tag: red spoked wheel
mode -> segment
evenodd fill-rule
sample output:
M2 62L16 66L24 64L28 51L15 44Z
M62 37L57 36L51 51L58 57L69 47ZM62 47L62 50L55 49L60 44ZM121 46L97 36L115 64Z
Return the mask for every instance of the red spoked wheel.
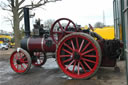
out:
M10 64L12 69L16 72L22 74L28 72L31 66L31 60L30 56L27 51L23 50L24 49L20 49L18 53L16 50L12 53L12 54L10 58Z
M61 18L57 20L53 23L53 24L51 28L51 29L50 33L52 38L57 45L59 41L67 34L74 32L78 31L77 30L75 23L71 20L66 18Z
M33 65L39 67L45 64L46 60L47 60L46 53L38 52L34 52L34 56L32 57L35 57L33 61L32 62Z
M57 54L57 62L62 71L67 75L71 77L76 79L80 79L84 78L87 79L93 76L97 71L100 65L101 59L101 50L99 45L90 35L83 33L74 33L70 34L66 36L60 41L56 52Z

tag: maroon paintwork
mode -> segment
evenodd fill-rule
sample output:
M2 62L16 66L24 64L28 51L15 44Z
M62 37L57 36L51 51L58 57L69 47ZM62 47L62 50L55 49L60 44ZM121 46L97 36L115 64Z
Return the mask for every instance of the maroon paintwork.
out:
M28 41L28 45L27 49L31 52L33 51L44 52L55 52L56 48L56 44L54 43L51 44L53 45L49 47L45 45L47 44L45 43L49 40L53 40L49 37L49 38L44 40L44 38L37 37L35 38L29 38Z
M56 45L50 36L49 38L44 40L43 47L44 51L47 52L55 52L56 50ZM49 40L51 40L53 45L49 47L46 45L46 42Z
M114 67L116 64L116 59L110 59L109 56L103 56L103 49L104 43L101 42L103 41L98 40L98 42L101 48L102 54L101 66L104 67Z
M43 38L29 38L28 43L28 50L31 51L35 51L33 50L38 51L44 51L43 48L42 42Z
M101 66L106 67L114 67L116 64L116 59L111 59L107 56L103 56L102 55Z

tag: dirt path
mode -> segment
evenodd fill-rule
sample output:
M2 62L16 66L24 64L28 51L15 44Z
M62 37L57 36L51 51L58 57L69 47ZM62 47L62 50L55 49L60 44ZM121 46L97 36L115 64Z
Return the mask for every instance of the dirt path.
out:
M16 74L18 73L13 72L9 65L9 61L8 60L0 61L0 85L126 85L125 70L125 66L123 61L118 62L118 64L121 70L120 72L114 72L113 68L100 68L99 70L94 77L88 80L75 80L67 76L62 72L60 70L58 67L57 63L56 63L55 59L51 58L49 58L46 63L45 65L40 68L34 67L32 66L31 70L26 74L22 75Z
M14 48L10 48L7 50L0 50L0 60L4 60L9 59L9 58L11 54L15 49Z
M118 65L120 68L120 72L115 72L113 69L115 68L100 68L96 74L95 76L88 80L75 80L65 75L59 68L55 60L56 59L50 58L48 59L45 65L39 68L32 66L32 67L28 73L23 75L20 75L14 72L11 68L9 62L9 57L12 52L15 49L11 49L4 51L0 51L0 85L126 85L126 81L125 66L125 62L123 61L118 61Z

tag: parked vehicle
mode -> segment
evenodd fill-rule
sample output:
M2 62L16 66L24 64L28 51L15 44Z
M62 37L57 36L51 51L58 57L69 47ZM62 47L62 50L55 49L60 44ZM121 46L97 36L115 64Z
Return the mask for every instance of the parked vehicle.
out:
M14 38L12 38L12 37L8 35L2 35L4 34L0 35L0 41L2 41L8 43L9 47L11 48L15 46Z
M25 36L21 41L20 43L21 47L16 49L12 54L10 58L10 64L12 69L16 72L20 74L22 74L26 73L30 70L31 66L31 65L38 66L38 67L44 65L47 59L47 57L46 53L52 52L56 54L57 55L53 58L56 58L57 63L61 70L67 75L75 79L88 79L92 77L99 69L99 67L115 67L115 69L118 69L116 63L117 59L118 59L122 52L123 44L119 39L110 39L108 40L103 38L95 32L94 31L93 27L89 24L89 28L86 30L81 30L79 26L78 28L75 23L71 20L66 18L61 18L57 20L53 23L49 34L43 29L43 25L41 24L39 19L34 25L33 34L31 34L29 22L29 10L28 8L24 8L24 12L25 30Z
M3 50L8 50L8 44L6 43L0 43L0 49Z

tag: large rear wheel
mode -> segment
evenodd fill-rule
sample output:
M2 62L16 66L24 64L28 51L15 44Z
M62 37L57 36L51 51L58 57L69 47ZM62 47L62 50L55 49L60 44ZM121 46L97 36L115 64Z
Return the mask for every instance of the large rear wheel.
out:
M73 33L66 36L59 42L58 47L56 52L57 56L57 62L61 70L67 75L71 77L76 79L80 79L84 78L87 79L93 76L97 71L100 65L101 61L101 50L99 44L89 35L84 33L80 33L76 32L78 33Z

